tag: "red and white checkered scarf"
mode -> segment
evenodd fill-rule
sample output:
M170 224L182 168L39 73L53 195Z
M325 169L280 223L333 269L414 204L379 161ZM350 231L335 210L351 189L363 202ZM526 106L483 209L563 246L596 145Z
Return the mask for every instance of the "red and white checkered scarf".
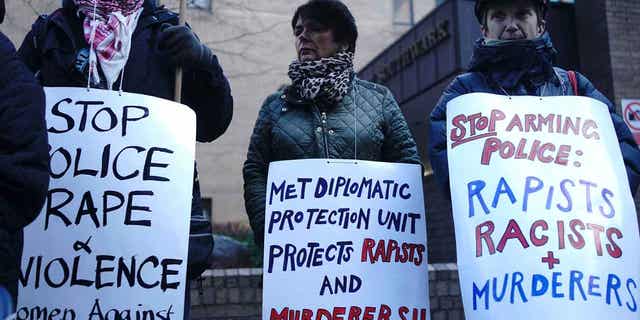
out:
M114 84L124 68L128 59L131 47L131 38L142 10L143 0L74 0L79 12L86 16L83 25L85 39L90 46L90 82L99 83L100 79L97 66L98 60L106 79L109 90Z

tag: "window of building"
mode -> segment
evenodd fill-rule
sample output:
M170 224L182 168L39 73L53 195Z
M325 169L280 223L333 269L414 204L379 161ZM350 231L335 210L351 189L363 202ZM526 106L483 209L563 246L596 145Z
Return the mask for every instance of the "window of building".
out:
M415 23L414 0L393 0L393 26L403 26L412 27Z
M202 199L201 197L201 206L203 211L205 215L209 220L209 221L213 221L212 218L212 198L207 198L203 197Z
M187 8L192 9L202 10L205 11L212 12L212 4L213 0L187 0Z

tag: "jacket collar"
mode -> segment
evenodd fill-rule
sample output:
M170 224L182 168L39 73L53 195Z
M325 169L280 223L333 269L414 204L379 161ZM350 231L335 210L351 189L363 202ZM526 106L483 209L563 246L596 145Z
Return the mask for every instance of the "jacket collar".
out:
M469 71L474 72L480 72L484 74L491 80L503 88L513 88L521 84L526 84L534 86L538 86L547 81L557 81L553 69L554 60L557 53L552 43L548 33L544 33L540 38L529 41L523 41L511 42L495 45L486 45L484 39L477 40L475 44L472 60L469 67Z

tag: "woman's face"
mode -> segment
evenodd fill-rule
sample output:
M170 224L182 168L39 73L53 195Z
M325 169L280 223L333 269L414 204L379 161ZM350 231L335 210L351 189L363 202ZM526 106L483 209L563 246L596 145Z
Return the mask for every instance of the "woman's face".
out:
M335 42L331 29L321 24L314 20L310 19L299 18L294 28L295 43L298 59L301 62L333 56L340 48L339 44Z

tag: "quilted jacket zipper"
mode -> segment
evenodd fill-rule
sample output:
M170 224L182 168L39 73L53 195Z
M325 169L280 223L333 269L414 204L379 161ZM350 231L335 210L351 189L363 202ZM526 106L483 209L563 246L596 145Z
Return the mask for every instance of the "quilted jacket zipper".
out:
M327 159L329 158L328 143L326 135L327 133L327 116L326 112L322 112L321 115L322 128L323 128L322 132L324 144L325 151L325 155Z

